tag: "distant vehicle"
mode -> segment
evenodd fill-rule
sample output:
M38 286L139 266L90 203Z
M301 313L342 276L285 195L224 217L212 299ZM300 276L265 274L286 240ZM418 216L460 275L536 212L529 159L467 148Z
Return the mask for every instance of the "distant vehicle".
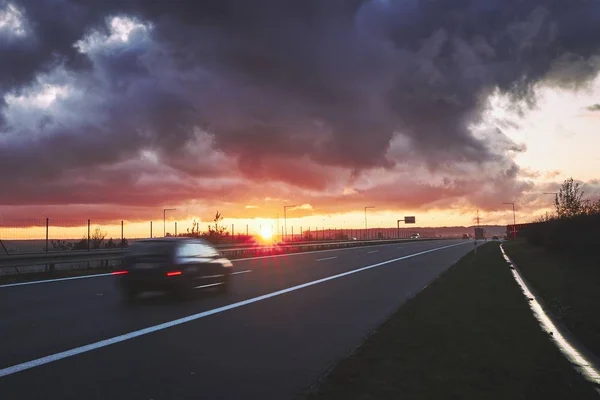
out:
M415 233L411 235L410 238L412 239L416 239L420 238L420 234L419 233Z
M495 234L492 238L492 240L499 240L499 237L496 235Z
M355 237L353 237L352 240L355 241L358 239Z
M463 234L462 237L464 239L470 239L470 238L469 234Z
M124 269L113 273L120 276L119 285L125 301L131 301L139 294L146 291L165 291L173 293L183 298L190 298L197 289L214 288L224 291L228 289L232 267L232 263L220 254L218 250L209 243L201 239L183 238L163 238L137 241L128 250L124 258Z

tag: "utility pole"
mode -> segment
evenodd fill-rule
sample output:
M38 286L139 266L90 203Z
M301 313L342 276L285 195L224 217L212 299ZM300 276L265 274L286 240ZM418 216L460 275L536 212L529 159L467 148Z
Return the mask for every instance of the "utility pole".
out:
M365 208L364 206L365 222L365 234L367 237L368 240L368 234L367 217L367 209L374 208L376 207L372 206L366 206Z
M297 207L294 205L286 205L282 208L284 208L284 241L287 241L287 214L286 216L287 208Z
M512 205L513 215L513 240L516 239L516 220L515 207L515 203L513 202L505 202L502 204L511 205Z
M477 227L480 227L480 222L481 218L479 216L479 210L477 210L477 215L475 219L474 219L477 224Z
M166 235L166 212L169 211L174 211L177 209L173 208L166 208L168 209L163 209L163 237L167 236Z

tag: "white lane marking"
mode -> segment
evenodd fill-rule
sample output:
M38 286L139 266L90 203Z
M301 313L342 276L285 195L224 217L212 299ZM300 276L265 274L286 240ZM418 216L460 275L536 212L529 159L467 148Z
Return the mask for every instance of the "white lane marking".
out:
M329 260L336 259L339 257L335 256L333 257L321 258L314 261L318 261L317 262Z
M318 250L301 252L272 255L253 257L233 259L229 260L233 263L241 261L256 260L261 259L281 257L297 256L301 255L340 251L355 250L376 247L388 246L392 246L395 244L391 243L392 244L377 244L365 246L359 246L343 248L322 250ZM405 242L409 244L413 244L415 242ZM430 242L435 242L433 241L427 241Z
M215 275L203 276L199 277L199 279L206 279L220 277L226 276L223 274L219 274Z
M211 287L223 284L222 282L219 282L217 283L203 285L200 285L193 288L193 289L197 289Z
M585 357L582 352L577 349L575 344L570 342L563 334L560 328L556 326L553 320L546 312L529 288L527 284L522 277L516 266L506 253L502 244L500 247L503 257L510 267L513 277L521 289L527 299L531 310L543 330L550 334L551 339L565 357L569 361L576 371L580 372L587 380L596 386L600 386L600 367L596 368L593 362Z
M243 274L252 272L252 270L243 270L245 271L240 271L231 273L230 275L232 275Z
M34 281L25 282L9 284L0 285L0 288L19 286L30 285L44 283L63 281L89 278L100 277L112 276L112 273L104 273L102 274L95 274L79 276L62 278L50 279L46 280Z
M399 261L442 250L462 245L465 243L459 243L428 250L381 262L346 272L298 285L249 299L170 321L93 343L54 354L0 369L0 378L33 368L108 346L136 338L145 335L170 328L213 315L261 301L325 282Z
M336 251L355 250L363 248L368 248L378 246L391 246L394 244L388 244L384 245L378 244L374 244L374 245L343 248L323 250L309 251L305 252L289 253L274 255L252 257L235 259L229 260L233 263L241 261L256 260L260 259L295 256L302 255ZM62 278L25 282L10 284L0 285L0 288L16 286L20 286L55 282L78 279L112 276L112 273L106 273L102 274L97 274L73 277ZM413 242L409 242L411 245Z
M372 250L374 251L369 251L367 254L375 253L379 251L377 250Z

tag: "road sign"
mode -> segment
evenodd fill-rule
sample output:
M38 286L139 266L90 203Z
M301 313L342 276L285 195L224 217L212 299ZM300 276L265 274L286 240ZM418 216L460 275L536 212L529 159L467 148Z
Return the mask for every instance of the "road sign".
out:
M412 223L416 223L416 217L414 216L405 216L404 218L404 222L405 224Z

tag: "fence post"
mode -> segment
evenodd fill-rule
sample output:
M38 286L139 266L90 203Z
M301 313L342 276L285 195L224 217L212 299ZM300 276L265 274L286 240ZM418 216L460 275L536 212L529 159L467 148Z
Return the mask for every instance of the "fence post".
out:
M150 238L154 237L153 236L152 229L152 221L150 221Z
M124 247L124 222L122 219L121 224L121 249L125 248Z
M89 252L90 248L90 229L91 221L92 220L88 219L87 224L87 249Z
M45 245L45 251L47 254L48 250L49 232L49 218L46 218L46 228Z
M234 232L234 224L232 224L232 236L231 234L232 238L232 243L235 243Z
M248 238L249 234L249 228L247 223L246 228L246 235Z
M294 239L294 230L292 225L291 230L291 239L293 240L291 240L293 243Z
M177 222L175 222L175 237L177 237Z

